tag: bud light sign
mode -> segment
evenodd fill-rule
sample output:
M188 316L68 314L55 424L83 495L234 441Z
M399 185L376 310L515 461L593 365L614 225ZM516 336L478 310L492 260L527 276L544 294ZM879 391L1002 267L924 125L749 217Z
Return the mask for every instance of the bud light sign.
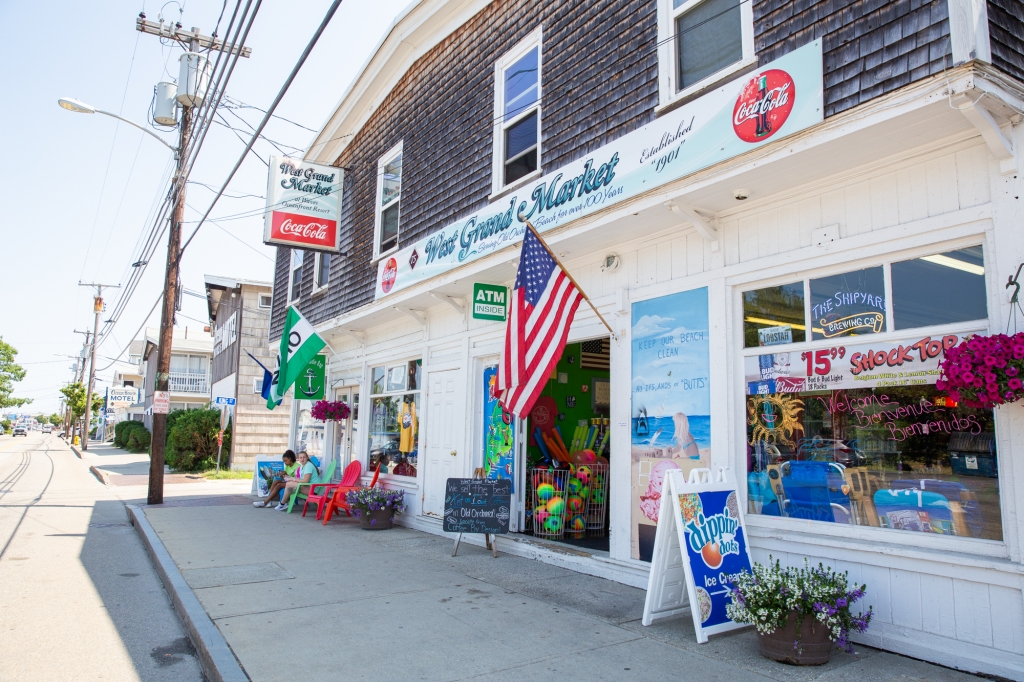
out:
M725 607L731 603L729 575L752 570L744 524L735 483L725 470L720 469L714 482L709 469L694 469L686 482L681 471L670 472L665 479L647 595L642 623L648 626L655 620L672 616L688 610L692 617L699 642L706 642L708 636L744 626L730 620Z
M307 250L338 251L339 235L338 223L344 177L344 169L316 164L280 156L272 156L270 160L264 243L297 247Z

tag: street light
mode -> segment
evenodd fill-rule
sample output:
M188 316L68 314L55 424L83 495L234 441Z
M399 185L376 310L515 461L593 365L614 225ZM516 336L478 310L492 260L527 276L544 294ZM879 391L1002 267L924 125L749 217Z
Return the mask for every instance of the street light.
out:
M60 98L58 101L59 106L66 110L76 113L81 113L90 114L97 113L106 115L112 117L135 127L150 135L168 148L177 155L177 148L170 144L150 130L132 121L115 114L101 110L78 100L71 98Z

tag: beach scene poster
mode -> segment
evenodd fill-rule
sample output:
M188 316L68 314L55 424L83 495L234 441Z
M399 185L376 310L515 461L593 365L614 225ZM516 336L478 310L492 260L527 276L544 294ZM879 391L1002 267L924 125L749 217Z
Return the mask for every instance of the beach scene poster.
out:
M631 411L632 554L635 559L651 561L663 483L668 471L679 468L686 477L693 468L709 467L711 440L710 417L710 347L708 313L708 292L706 287L639 302L632 304L631 356L632 360Z

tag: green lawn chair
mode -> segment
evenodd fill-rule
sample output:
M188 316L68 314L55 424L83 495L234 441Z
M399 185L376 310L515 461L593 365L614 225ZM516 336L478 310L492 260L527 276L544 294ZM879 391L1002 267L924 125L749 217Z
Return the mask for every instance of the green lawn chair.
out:
M290 498L287 509L287 513L290 513L298 500L305 500L311 490L318 485L325 485L330 483L336 468L336 461L332 460L327 467L319 477L314 476L310 482L306 483L300 483L295 493Z

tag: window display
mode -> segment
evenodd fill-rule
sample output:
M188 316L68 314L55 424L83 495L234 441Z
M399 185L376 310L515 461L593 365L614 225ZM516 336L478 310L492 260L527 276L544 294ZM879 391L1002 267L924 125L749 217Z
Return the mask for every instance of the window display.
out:
M802 342L806 340L804 285L801 281L793 284L771 287L744 292L744 347L776 345L783 343Z
M885 305L885 289L883 267L874 267L847 273L809 280L811 312L812 340L829 339L838 337L880 333L884 331Z
M381 463L381 473L411 477L415 477L417 472L421 370L422 364L419 359L404 363L371 368L371 414L369 436L369 454L368 469L373 470Z
M942 353L960 340L957 334L885 343L865 343L794 353L775 353L746 357L746 436L748 460L748 505L749 513L994 540L1002 540L994 418L991 409L974 409L955 402L934 386Z

